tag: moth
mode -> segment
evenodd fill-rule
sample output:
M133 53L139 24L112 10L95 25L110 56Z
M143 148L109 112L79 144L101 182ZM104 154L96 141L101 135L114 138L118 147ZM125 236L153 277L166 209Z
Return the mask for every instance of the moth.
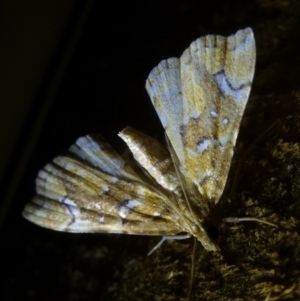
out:
M24 208L23 217L38 225L56 230L70 232L99 232L170 236L185 233L198 239L206 250L215 251L219 248L210 234L210 230L215 224L213 212L224 190L243 113L248 100L254 73L256 52L254 36L251 28L245 28L228 37L210 35L197 39L184 52L180 58L170 58L162 61L151 72L146 82L146 88L156 111L165 130L169 147L167 148L156 140L129 127L120 132L119 136L125 141L143 173L136 172L100 135L89 135L79 138L66 154L57 157L40 171L36 180L36 197Z

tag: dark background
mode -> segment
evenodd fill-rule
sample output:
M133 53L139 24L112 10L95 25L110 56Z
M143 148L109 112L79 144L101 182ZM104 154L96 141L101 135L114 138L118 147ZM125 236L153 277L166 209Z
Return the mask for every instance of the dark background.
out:
M281 40L291 38L284 35L289 31L292 37L299 36L299 30L289 24L284 30L287 20L294 22L300 11L295 1L287 1L282 5L275 1L191 1L166 0L106 2L92 1L30 1L26 4L22 1L3 1L0 6L1 12L0 52L1 74L0 126L1 152L0 178L1 232L0 244L2 281L0 300L108 300L112 289L110 283L116 283L123 266L138 256L144 256L151 247L148 238L114 235L77 235L46 230L29 223L21 217L22 208L34 196L34 183L37 172L54 157L67 148L80 136L93 132L99 132L121 153L124 149L124 145L117 136L118 131L129 125L158 138L163 138L163 131L144 87L147 74L163 59L180 55L191 42L201 35L212 34L228 35L248 26L252 27L256 36L258 55L256 77L272 60L272 51ZM254 84L253 93L267 93L271 88L266 84ZM282 90L286 90L294 84L281 81ZM269 75L276 83L276 75L270 71ZM268 37L268 46L263 40ZM126 249L126 255L119 254Z

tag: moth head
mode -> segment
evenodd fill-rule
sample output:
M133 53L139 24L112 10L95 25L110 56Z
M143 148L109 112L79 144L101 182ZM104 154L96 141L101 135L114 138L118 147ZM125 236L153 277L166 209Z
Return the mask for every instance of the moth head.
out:
M212 223L208 223L205 225L201 224L197 225L195 225L194 230L194 235L201 243L206 250L211 251L216 251L220 250L217 244L216 243L219 235L218 230Z

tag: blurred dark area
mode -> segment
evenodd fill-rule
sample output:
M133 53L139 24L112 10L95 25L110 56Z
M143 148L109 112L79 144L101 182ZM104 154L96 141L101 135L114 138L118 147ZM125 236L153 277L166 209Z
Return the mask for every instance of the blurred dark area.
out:
M17 1L2 1L0 5L0 140L0 179L1 273L3 277L1 283L1 300L108 300L107 283L116 277L121 265L138 256L145 256L150 247L146 238L129 237L124 239L117 235L94 234L78 235L56 232L40 228L23 219L21 215L24 205L31 200L35 192L34 182L39 169L68 147L79 137L88 133L99 132L121 153L125 146L117 136L118 132L128 125L159 138L163 138L163 131L144 87L147 74L163 59L180 55L191 42L201 35L212 34L228 35L248 26L255 28L255 23L265 17L256 3L252 1L192 1L166 0L109 2L97 1ZM128 250L119 262L119 252L124 249ZM89 286L80 282L89 276ZM75 295L70 292L76 290L82 290Z

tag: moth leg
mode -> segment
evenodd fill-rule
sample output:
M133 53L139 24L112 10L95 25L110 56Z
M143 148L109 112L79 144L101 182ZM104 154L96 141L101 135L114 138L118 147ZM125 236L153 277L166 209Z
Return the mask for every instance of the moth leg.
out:
M195 260L196 252L197 240L194 236L194 241L193 246L191 258L191 271L190 282L187 297L187 301L189 301L191 298L192 293L193 289L194 282L195 276Z
M229 223L235 223L247 221L253 221L266 224L274 227L278 227L279 226L275 224L264 220L262 219L251 217L243 217L239 218L235 217L227 217L229 218L224 218L223 221Z
M184 235L180 235L170 236L163 236L161 240L147 253L147 256L149 256L162 245L164 241L169 240L180 240L190 238L190 235L188 234Z

